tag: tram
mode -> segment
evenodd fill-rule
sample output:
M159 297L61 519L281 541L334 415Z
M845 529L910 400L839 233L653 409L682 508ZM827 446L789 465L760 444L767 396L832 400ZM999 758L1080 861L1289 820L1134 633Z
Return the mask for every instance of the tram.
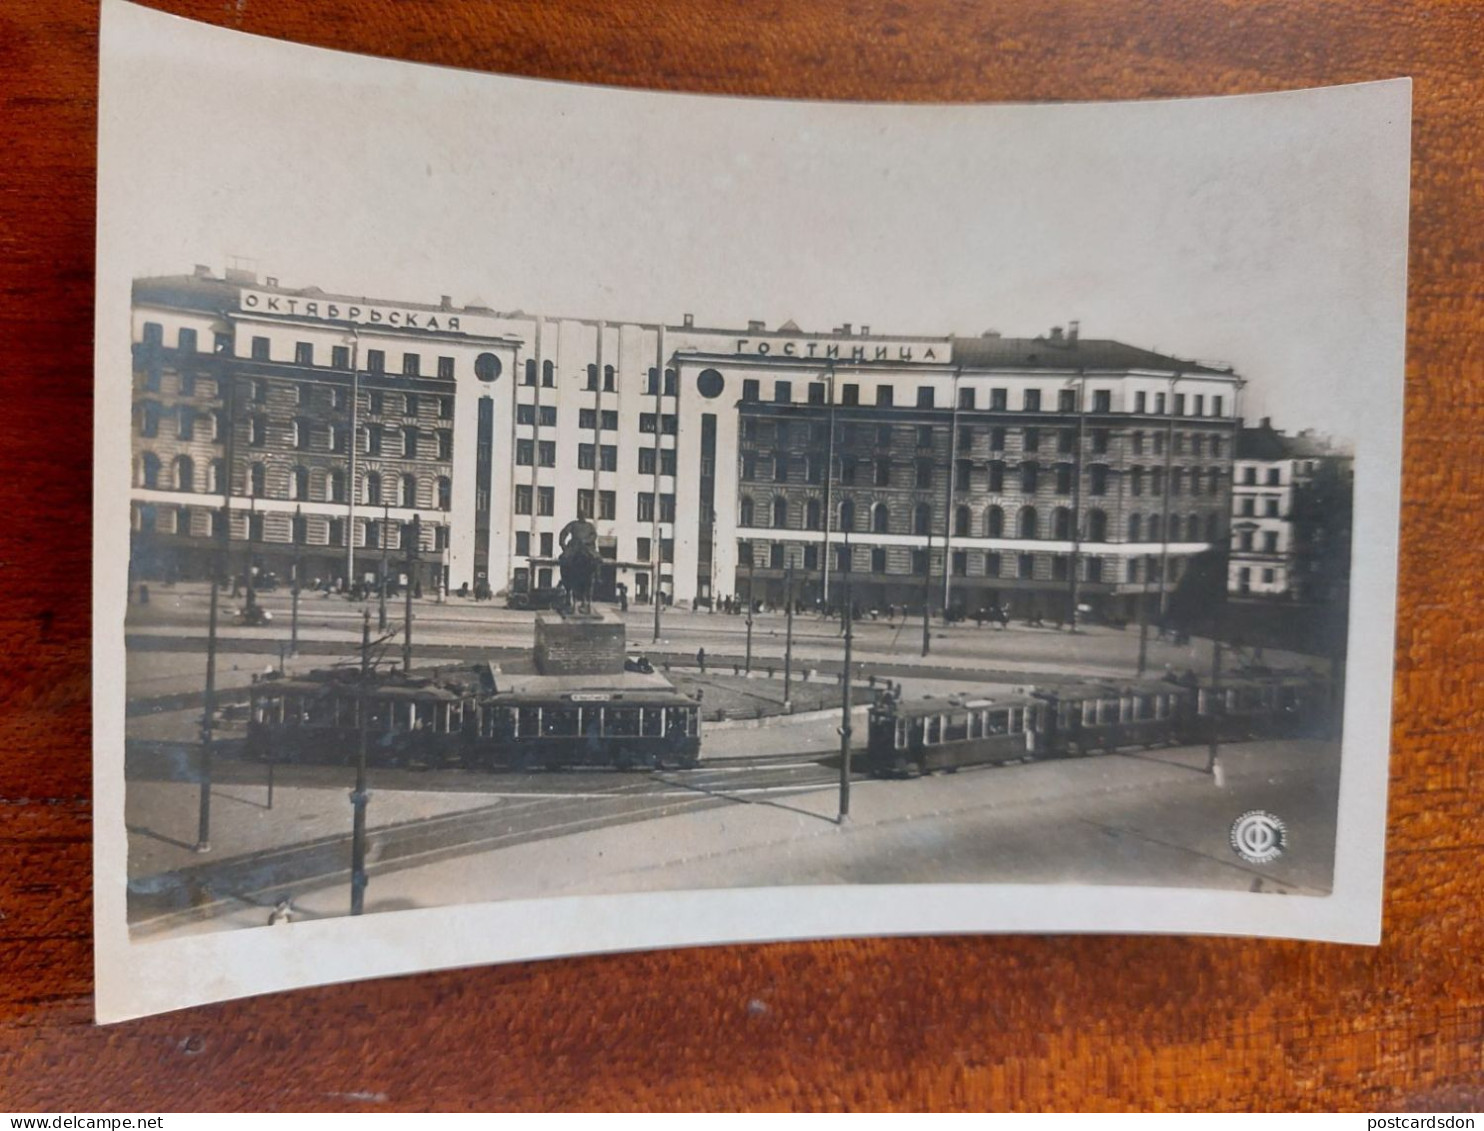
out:
M250 757L271 761L351 764L358 759L362 741L361 714L364 710L367 765L486 769L555 769L575 767L689 768L700 759L699 705L658 674L626 673L600 677L499 676L488 663L421 673L374 673L365 683L355 669L326 669L295 678L261 677L250 690L247 750Z
M1194 677L1126 683L1080 682L966 700L960 697L903 704L897 694L881 694L869 712L867 767L875 777L900 778L973 766L1209 741L1213 735L1222 741L1321 736L1329 727L1329 682L1313 673L1245 672L1224 680L1218 688L1202 687Z

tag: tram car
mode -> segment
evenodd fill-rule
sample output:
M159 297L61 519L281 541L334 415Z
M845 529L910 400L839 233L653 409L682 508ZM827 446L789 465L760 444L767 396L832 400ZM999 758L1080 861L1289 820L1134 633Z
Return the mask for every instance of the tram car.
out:
M357 669L329 669L290 679L264 677L251 687L247 741L248 756L270 761L349 764L358 760L361 742L360 710L365 703L367 764L380 766L461 767L476 769L556 769L573 767L662 768L695 766L700 756L699 705L657 674L627 673L598 677L498 676L487 663L427 673L376 673L363 688Z
M894 694L881 694L869 713L867 764L873 776L898 778L966 767L1210 741L1213 734L1221 741L1322 736L1328 728L1328 682L1312 673L1249 672L1232 675L1215 688L1201 687L1194 677L1127 683L1082 682L972 699L927 700L904 704Z

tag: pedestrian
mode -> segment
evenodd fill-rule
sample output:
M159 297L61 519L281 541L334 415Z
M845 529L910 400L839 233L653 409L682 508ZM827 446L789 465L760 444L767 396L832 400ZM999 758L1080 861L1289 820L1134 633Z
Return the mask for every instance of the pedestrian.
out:
M705 674L706 668L706 653L704 647L701 647L696 654L696 658L698 666L702 674Z

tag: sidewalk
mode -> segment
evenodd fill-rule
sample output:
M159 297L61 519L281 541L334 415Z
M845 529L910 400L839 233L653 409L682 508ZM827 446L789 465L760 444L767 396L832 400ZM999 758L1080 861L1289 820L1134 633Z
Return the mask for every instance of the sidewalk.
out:
M853 781L851 819L837 825L838 788L732 797L715 781L689 790L678 776L671 781L677 797L700 795L707 807L420 864L403 861L395 871L372 871L367 911L486 901L636 891L831 883L990 882L1064 882L1150 884L1318 894L1328 890L1332 869L1339 757L1335 746L1316 742L1264 742L1224 748L1225 788L1218 789L1206 772L1204 747L1001 766L903 782ZM303 790L272 821L223 815L271 844L274 831L302 820L302 834L348 826L350 806L341 790ZM1279 813L1293 832L1291 850L1266 866L1244 864L1226 842L1232 820L1252 807ZM295 905L304 919L346 913L346 883L340 877L296 897ZM416 817L428 795L375 794L373 826ZM179 926L174 934L265 924L263 907L241 905L214 919ZM499 813L500 796L465 793L453 805ZM193 788L155 784L151 790Z

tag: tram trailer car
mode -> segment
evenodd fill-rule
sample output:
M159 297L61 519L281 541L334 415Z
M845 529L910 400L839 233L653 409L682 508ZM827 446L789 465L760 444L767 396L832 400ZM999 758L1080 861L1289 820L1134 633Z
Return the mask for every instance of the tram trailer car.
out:
M471 756L481 768L556 769L577 766L611 766L624 770L647 768L692 768L700 758L699 705L656 674L626 673L603 678L609 686L594 686L594 676L516 677L507 688L480 703L479 732Z
M1238 673L1213 690L1180 680L1140 681L1128 684L1085 683L970 700L921 701L905 705L889 693L878 698L870 713L867 763L873 776L898 778L961 767L1209 741L1214 727L1220 741L1237 741L1275 737L1310 737L1327 732L1328 682L1310 673Z
M627 769L695 766L700 756L699 706L661 676L632 673L601 677L604 686L594 686L594 677L499 677L486 665L427 674L378 673L363 691L355 669L331 669L292 679L262 678L251 688L247 748L250 757L281 762L352 764L357 760L360 746L359 711L363 693L367 712L367 763L372 766L412 765L490 769L552 769L587 766Z

